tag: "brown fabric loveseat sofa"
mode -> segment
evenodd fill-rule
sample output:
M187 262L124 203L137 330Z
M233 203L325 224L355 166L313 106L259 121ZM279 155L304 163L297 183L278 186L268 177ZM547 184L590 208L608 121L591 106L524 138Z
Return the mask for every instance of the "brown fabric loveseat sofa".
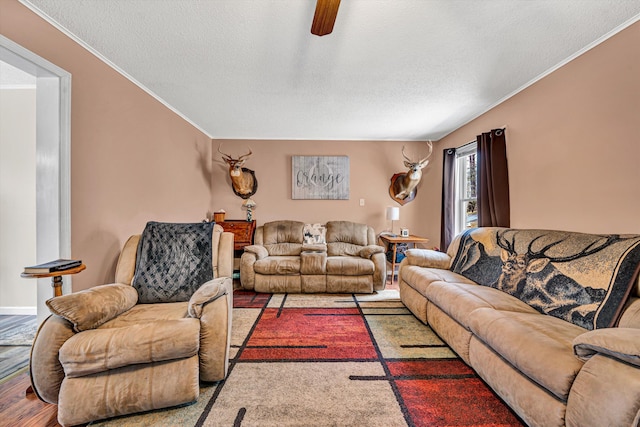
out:
M35 338L30 359L31 386L41 400L58 405L58 422L64 426L83 424L95 420L178 405L198 400L200 381L219 381L227 376L231 334L232 304L233 234L225 232L217 225L204 235L212 243L202 260L214 278L202 284L185 301L144 303L143 293L135 287L142 244L140 235L131 236L125 244L116 267L115 282L51 299L46 302L53 314L42 323ZM180 263L171 263L165 267L174 270ZM188 249L178 255L190 253Z
M256 228L253 245L245 247L240 264L240 280L243 288L268 293L369 293L384 289L386 276L386 265L383 247L376 245L376 238L374 229L366 225L347 221L330 221L325 224L306 224L302 222L285 220L266 223Z
M468 231L455 238L446 253L420 249L410 249L401 264L399 284L401 300L422 322L426 323L450 345L529 426L638 426L640 419L640 286L637 279L640 262L640 236L605 236L553 231L481 228Z

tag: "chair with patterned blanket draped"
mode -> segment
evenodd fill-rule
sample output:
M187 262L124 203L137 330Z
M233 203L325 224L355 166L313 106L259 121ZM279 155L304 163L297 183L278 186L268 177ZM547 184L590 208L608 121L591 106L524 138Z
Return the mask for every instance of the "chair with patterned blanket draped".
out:
M117 264L114 283L98 286L48 300L47 304L53 314L41 324L33 345L30 363L31 380L34 391L41 400L58 405L58 422L64 426L81 424L100 419L183 404L197 400L200 381L219 381L226 377L228 368L232 305L233 234L212 223L177 224L149 222L142 235L131 236L125 244Z

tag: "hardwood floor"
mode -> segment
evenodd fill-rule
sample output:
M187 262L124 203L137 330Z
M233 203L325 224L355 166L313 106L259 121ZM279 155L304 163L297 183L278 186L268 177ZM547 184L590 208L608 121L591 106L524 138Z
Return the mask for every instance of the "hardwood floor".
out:
M59 427L57 420L57 406L40 401L35 394L31 393L27 394L26 391L30 384L28 373L24 372L19 374L8 380L0 384L0 426L43 427Z
M37 321L36 316L20 315L0 315L0 379L6 377L28 365L30 350L30 344L37 328Z
M37 327L36 316L0 315L0 343L5 344L20 344L18 345L0 345L0 426L43 427L60 426L57 421L57 406L40 401L35 394L26 392L30 385L28 371L23 369L28 365L31 346L27 343L31 341ZM22 369L22 373L14 374Z

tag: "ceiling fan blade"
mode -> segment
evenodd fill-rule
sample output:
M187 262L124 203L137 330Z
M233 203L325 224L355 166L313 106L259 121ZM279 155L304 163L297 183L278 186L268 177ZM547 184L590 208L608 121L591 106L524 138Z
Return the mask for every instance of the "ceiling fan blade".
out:
M321 36L332 33L338 10L340 4L340 0L317 0L316 8L311 29L311 33L315 35Z

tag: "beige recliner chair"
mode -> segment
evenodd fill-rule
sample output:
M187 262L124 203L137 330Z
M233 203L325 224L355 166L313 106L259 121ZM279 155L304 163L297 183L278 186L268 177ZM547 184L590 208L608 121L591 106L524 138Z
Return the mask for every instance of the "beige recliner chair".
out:
M143 247L140 235L130 237L124 246L116 268L115 283L95 287L49 300L47 304L53 314L42 323L33 344L30 365L32 387L41 400L58 405L58 422L64 426L82 424L94 420L177 405L197 400L199 393L199 381L219 381L227 376L231 328L232 300L233 234L224 231L218 224L208 231L211 236L211 267L213 278L202 284L189 297L170 296L170 302L140 303L145 293L135 285L142 269L140 260ZM184 247L177 249L180 261L167 264L168 273L174 273L181 263L188 264L195 261L184 255Z

